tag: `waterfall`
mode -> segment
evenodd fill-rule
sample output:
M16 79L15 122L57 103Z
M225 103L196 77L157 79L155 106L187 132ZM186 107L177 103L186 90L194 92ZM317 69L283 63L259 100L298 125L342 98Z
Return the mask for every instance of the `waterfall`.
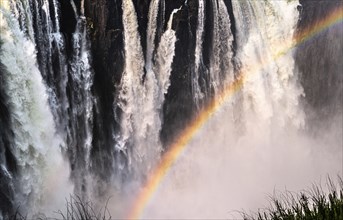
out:
M233 42L233 36L231 32L231 26L230 19L227 8L223 0L219 0L218 4L219 24L219 39L218 39L221 43L220 51L219 56L221 58L220 69L220 77L222 80L221 89L224 83L225 84L233 83L234 80L233 75L233 66L232 62L233 56L232 46Z
M219 28L219 23L218 4L218 0L211 0L212 5L213 21L212 43L210 63L210 68L209 79L210 89L211 90L206 93L212 93L216 94L220 88L219 86L220 80L219 75L220 77L220 47L221 43L219 37L220 37ZM223 19L227 19L227 16L226 18Z
M228 12L225 4L223 0L212 0L213 17L214 21L213 20L212 50L210 68L210 88L215 95L223 88L223 84L225 84L227 78L233 75L233 66L231 63L232 55L231 48L233 39L230 27L230 20Z
M48 105L48 95L40 73L37 67L35 46L31 38L30 34L20 29L19 21L11 15L11 11L0 8L2 52L0 55L2 64L4 65L8 73L5 77L6 86L5 90L9 99L10 118L14 135L14 152L18 165L18 169L19 187L16 192L16 202L27 211L32 211L37 209L44 202L41 188L47 187L43 183L62 162L61 148L65 145L56 132L52 114ZM32 27L31 23L26 24ZM19 13L23 13L19 9Z
M299 13L299 1L293 0L192 0L176 1L154 0L100 0L0 0L0 219L7 219L17 210L30 218L36 218L39 212L58 219L57 210L64 211L65 199L72 195L95 204L94 212L102 202L110 198L107 208L115 218L124 218L133 203L147 200L154 187L158 189L146 205L142 218L224 218L231 209L254 208L259 200L255 195L262 192L271 194L273 184L294 184L288 180L299 179L302 187L319 175L342 170L336 165L342 160L341 147L342 128L338 127L340 115L326 122L327 127L322 128L320 114L328 118L341 112L339 100L342 90L339 59L342 46L338 39L342 25L340 20L326 29L325 24L338 16L338 6L343 7L341 3L332 3L333 12L321 8L314 18L308 12L319 6L305 8L307 1L303 5L304 14ZM316 35L299 46L294 36L302 36L301 30L311 32L313 28ZM309 118L316 119L316 125L310 125ZM311 129L318 133L318 138L310 133ZM144 198L136 194L142 191ZM335 38L333 46L329 40ZM324 31L323 36L316 32Z
M215 100L222 104L213 112L209 110L211 115L200 129L197 129L192 139L185 147L181 147L182 152L172 166L167 168L167 173L140 216L144 218L176 218L180 219L203 218L209 219L226 218L242 218L242 215L227 212L229 206L231 210L237 210L243 207L251 207L256 210L265 204L265 193L262 197L261 192L273 192L277 189L292 188L300 191L311 178L319 179L328 172L336 173L342 160L341 140L329 137L337 141L329 147L323 142L304 133L305 117L301 102L303 91L298 82L298 74L294 59L294 35L299 16L297 9L298 1L231 1L236 26L235 41L238 46L234 56L232 50L233 37L230 31L230 19L224 1L212 1L213 26L210 50L209 79L216 99L223 87L229 85L238 77L244 78L238 88L231 87L225 100ZM202 112L193 125L202 119L209 112ZM238 71L234 72L232 61L234 57ZM321 157L323 151L328 153L329 157ZM173 150L179 150L180 146L174 146ZM244 128L240 129L241 123Z
M130 0L123 2L123 14L125 49L125 71L121 82L120 101L119 105L123 112L121 126L122 132L120 140L115 149L122 152L126 155L129 162L128 169L135 174L137 179L141 178L138 176L144 176L149 172L159 159L162 150L159 135L161 127L161 111L165 95L169 86L169 79L171 71L171 67L174 55L176 38L175 33L172 29L173 16L177 10L172 13L169 20L167 30L162 34L156 56L156 65L152 66L153 43L156 35L156 23L159 1L151 1L150 8L148 30L148 50L146 64L144 61L142 49L140 42L140 37L137 29L138 25L134 5ZM143 80L144 70L144 64L146 65L146 75ZM116 166L124 168L122 164Z
M175 44L177 39L175 31L172 29L172 25L174 14L178 12L181 9L177 9L172 12L168 21L167 29L163 34L160 40L159 46L157 52L157 63L155 68L155 72L157 77L160 98L158 102L158 107L161 111L162 106L164 102L164 96L168 91L170 84L170 76L172 69L172 65L175 54Z
M205 20L205 1L199 1L197 27L196 34L195 57L194 70L192 73L192 92L194 101L197 108L201 107L201 103L207 98L213 97L223 89L223 85L233 81L233 66L232 62L233 56L232 47L233 37L231 30L230 18L225 4L223 0L211 0L211 7L212 19ZM212 29L211 35L210 58L210 65L207 67L209 71L204 74L204 77L210 87L208 88L200 83L202 67L204 66L203 61L203 46L205 22L211 22Z
M53 198L55 205L59 203L58 199L62 199L62 205L65 198L57 198L59 187L66 187L63 195L67 196L71 191L68 181L69 169L64 168L68 163L63 162L62 152L67 152L71 163L74 168L71 174L72 178L76 184L75 193L82 195L81 189L85 188L87 175L90 164L90 152L92 140L93 106L92 86L93 82L93 75L90 65L89 42L88 44L86 21L84 15L83 0L79 16L75 3L71 1L77 21L76 29L71 38L71 56L67 56L64 36L60 32L59 4L54 0L50 1L34 1L29 4L27 1L16 2L12 1L1 5L1 39L3 43L2 48L1 60L9 74L5 76L11 114L11 121L15 137L14 143L16 151L15 155L19 168L19 180L16 200L23 209L31 213L44 207L45 210L54 209L51 201L46 203L46 199ZM50 183L53 173L61 172L60 169L65 169L60 179L54 182L61 184L55 188L56 192L47 192L45 184Z
M24 1L15 2L10 0L10 3L12 10L17 18L17 19L19 22L20 27L23 32L25 32L32 41L34 40L34 33L32 23L32 14L30 8L29 1L24 0Z
M146 63L146 68L145 66L146 71L150 71L152 67L153 57L153 55L155 47L155 39L157 27L157 18L160 1L158 0L152 0L149 7L149 18L147 34L147 44Z
M67 112L69 107L67 92L68 75L67 58L65 54L66 50L65 40L60 31L59 13L58 8L59 6L56 0L52 0L53 11L52 11L48 0L43 1L42 9L43 13L40 13L39 5L37 1L32 1L35 5L34 10L37 15L41 14L41 16L36 16L37 24L35 25L36 31L37 46L39 54L39 60L41 68L40 69L41 73L48 84L49 102L51 108L57 125L58 131L65 141L70 133L68 126L69 116ZM55 81L59 81L56 84Z
M195 58L195 65L193 74L192 79L192 92L196 106L199 107L199 103L201 99L202 100L204 95L203 95L199 84L200 76L200 67L202 64L202 47L204 31L205 15L205 4L204 0L199 0L198 13L197 27L196 36Z
M144 119L140 120L139 116L143 116L144 112L142 99L145 95L143 83L144 63L142 48L140 44L140 37L138 31L138 26L137 19L133 2L130 0L128 1L124 1L122 5L123 13L124 36L125 44L125 68L121 82L121 89L119 97L122 101L118 105L123 111L121 126L122 131L121 139L117 145L115 146L117 151L122 151L128 158L130 164L136 162L132 160L139 160L139 158L130 158L132 157L131 153L127 153L127 151L131 150L138 153L134 154L139 157L139 151L143 151L142 146L143 143L136 143L142 145L135 149L131 149L136 142L137 139L144 137L143 131L137 126L143 125L147 123ZM136 137L131 137L136 134L137 133Z
M297 74L294 65L293 50L288 51L284 56L276 59L277 53L280 49L291 48L293 36L297 22L298 13L296 9L298 3L294 2L254 1L249 1L249 3L242 1L234 1L233 5L235 17L238 24L244 27L238 30L238 46L237 57L242 65L240 71L242 74L253 73L245 76L246 80L242 89L243 99L243 113L246 122L266 123L277 124L282 126L286 126L290 123L299 128L305 122L299 107L299 101L302 91L297 83ZM249 28L245 28L243 24L247 24ZM256 67L256 71L251 71Z
M81 13L79 16L74 1L71 0L77 20L76 29L72 37L72 58L70 62L70 73L71 79L70 83L71 95L69 99L70 105L70 119L73 123L68 127L70 128L73 142L71 142L69 148L71 149L72 155L70 155L73 159L77 167L75 172L76 178L74 177L79 190L77 193L82 195L81 186L87 186L87 182L86 178L90 167L90 153L92 141L93 109L93 98L91 90L93 83L93 74L90 65L90 60L89 47L87 39L86 21L84 15L84 1L81 1Z

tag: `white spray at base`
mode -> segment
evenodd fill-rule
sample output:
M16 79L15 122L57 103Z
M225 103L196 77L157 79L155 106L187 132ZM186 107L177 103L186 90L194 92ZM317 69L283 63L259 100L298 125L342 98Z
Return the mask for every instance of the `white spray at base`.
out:
M242 218L240 211L255 211L259 208L269 207L270 196L276 191L288 191L297 192L310 188L312 183L320 183L324 185L326 176L331 175L334 179L337 174L342 173L342 134L341 115L329 129L318 128L321 137L314 137L310 135L303 129L305 120L299 100L302 91L297 83L297 76L292 51L275 60L277 48L282 44L293 44L287 39L292 39L298 15L296 10L297 2L265 1L232 1L240 38L237 55L242 65L241 69L242 73L247 73L245 82L241 89L228 98L224 104L212 115L210 120L200 129L170 170L146 208L142 218L157 219L163 218L192 219L220 219L227 218L231 219ZM241 107L239 115L232 115L236 106ZM263 60L272 60L261 67Z
M15 196L19 206L28 208L22 212L26 213L28 210L31 214L43 210L46 212L55 211L57 206L64 203L65 196L61 197L61 192L68 194L73 189L68 181L69 175L69 167L62 157L61 151L64 146L63 142L56 134L55 126L52 114L48 104L48 98L46 89L43 83L41 75L37 67L35 46L31 39L25 36L24 32L20 28L18 21L12 15L8 7L0 6L0 25L2 46L0 55L2 64L5 66L7 73L4 77L6 84L6 92L9 98L8 103L11 114L10 118L15 138L14 141L15 156L18 164L18 190Z

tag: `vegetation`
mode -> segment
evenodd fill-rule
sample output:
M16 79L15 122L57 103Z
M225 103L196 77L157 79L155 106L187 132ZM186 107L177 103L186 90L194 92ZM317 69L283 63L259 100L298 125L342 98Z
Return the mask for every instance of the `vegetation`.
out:
M56 212L60 217L56 218L52 218L48 217L44 214L37 214L30 218L22 214L18 211L19 207L13 215L4 219L15 220L49 220L53 219L60 220L108 220L112 219L109 211L107 205L109 200L107 200L105 207L99 210L97 210L92 202L83 200L78 196L70 196L69 200L66 200L66 209L63 211L60 210Z
M260 210L256 213L249 214L245 213L241 213L244 220L322 220L343 220L343 182L342 178L338 178L338 184L334 184L332 180L328 177L327 184L328 190L325 192L320 185L313 185L311 189L299 193L287 192L271 197L271 206L268 208ZM107 202L104 208L96 211L92 202L86 201L77 196L71 196L69 200L66 201L66 210L57 212L60 216L62 220L110 220L111 216L107 207ZM21 220L25 220L29 218L28 217L21 215L18 211L8 219ZM37 215L33 218L42 220L51 219L43 215Z
M60 211L56 212L61 216L63 220L110 220L111 216L108 209L107 210L108 199L104 208L100 209L99 211L95 211L94 205L92 202L88 201L86 202L79 197L77 196L71 196L69 200L66 204L66 211L64 212Z
M318 185L313 185L310 190L299 193L286 192L276 197L275 196L271 198L271 207L252 214L243 213L243 218L246 220L254 219L261 220L343 220L343 182L341 178L339 178L339 182L337 186L328 178L327 184L329 192L325 193L323 189Z

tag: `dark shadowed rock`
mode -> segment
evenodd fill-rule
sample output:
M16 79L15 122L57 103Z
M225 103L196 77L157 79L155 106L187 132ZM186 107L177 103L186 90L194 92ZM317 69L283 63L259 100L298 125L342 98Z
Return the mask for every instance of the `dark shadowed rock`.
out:
M337 114L342 114L343 104L342 96L343 64L341 60L343 56L343 25L342 22L325 29L298 47L295 56L295 61L300 73L301 83L304 89L306 109L308 113L309 121L322 122ZM343 2L339 0L328 1L308 0L300 0L302 7L297 7L300 11L300 19L298 23L298 32L302 32L308 28L318 24L324 18L332 13L336 9L343 6Z
M15 176L17 173L17 162L13 153L13 133L11 129L10 116L10 110L7 101L7 97L5 93L5 86L6 82L3 76L8 73L5 69L1 62L0 65L0 213L5 218L13 214L15 210L15 200L14 196L15 188ZM1 52L1 41L0 43L0 54Z

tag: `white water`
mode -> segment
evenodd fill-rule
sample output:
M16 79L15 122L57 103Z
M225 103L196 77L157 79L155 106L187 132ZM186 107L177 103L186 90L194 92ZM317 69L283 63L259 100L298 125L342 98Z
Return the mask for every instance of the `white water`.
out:
M164 97L167 92L170 85L170 75L171 75L173 59L175 55L175 44L177 39L175 31L172 29L173 15L179 11L179 9L175 9L171 14L168 22L167 29L163 34L160 40L159 46L157 52L157 63L155 69L155 73L156 73L159 90L159 95L160 97L158 101L159 105L158 107L160 112L164 101Z
M195 63L194 72L192 76L192 94L194 98L197 107L199 107L199 103L200 101L204 96L204 95L201 90L199 83L199 78L200 76L199 69L202 63L202 51L203 47L202 46L204 35L205 14L205 4L204 0L199 0L198 13L197 29L196 33L196 37L195 58Z
M175 32L172 28L173 15L176 11L171 14L166 31L162 34L156 53L154 65L151 57L144 63L143 53L141 47L136 14L133 5L131 1L125 1L122 6L123 10L123 16L125 47L125 70L122 77L118 105L123 111L121 122L121 134L115 147L116 151L123 153L128 161L128 165L122 164L120 159L115 161L116 170L119 175L113 175L114 188L110 189L110 194L115 195L110 201L108 208L114 218L122 218L125 216L131 200L145 179L146 176L159 160L162 150L159 135L161 124L162 107L164 102L164 97L167 92L170 82L171 67L175 53L175 47L176 37ZM155 34L148 33L148 36L156 36L156 29L156 22L150 18L148 30L151 30ZM130 171L130 181L121 182L121 174L127 175L126 171ZM156 10L153 14L157 15L157 5L151 3L150 10ZM143 81L144 69L145 64L147 73ZM146 66L149 61L152 66L148 67ZM147 51L153 53L151 48ZM157 16L152 15L154 20Z
M219 28L217 31L219 34L217 41L222 42L220 43L220 47L219 58L221 59L220 68L220 75L218 80L222 81L218 83L219 87L219 91L223 86L224 84L228 84L233 82L234 81L233 72L233 66L232 61L233 55L232 48L233 40L233 36L231 32L231 25L229 16L227 8L223 0L218 0L218 12L219 16L218 18Z
M298 100L303 93L297 82L297 72L295 68L292 51L274 61L275 53L284 44L290 45L297 19L296 2L266 1L252 1L232 1L236 20L238 43L237 59L240 64L241 72L246 73L246 82L241 90L232 96L197 134L173 167L145 212L145 218L221 218L238 216L231 211L244 208L256 210L265 204L267 194L271 194L274 188L299 190L329 173L334 175L341 171L339 162L343 160L341 150L341 130L335 130L340 124L321 132L324 137L312 138L303 130L305 118ZM44 210L47 215L65 205L65 199L73 190L69 180L69 164L62 159L60 149L65 145L64 139L59 137L47 102L49 93L51 109L69 108L67 97L61 104L51 89L47 92L37 67L35 46L32 40L32 19L25 0L16 9L12 1L13 18L4 7L0 13L1 40L5 42L0 57L9 73L5 78L12 121L16 137L17 152L15 156L19 159L19 173L23 194L18 193L17 200L27 203L32 212ZM119 104L123 112L121 124L122 134L115 149L124 153L129 161L128 167L133 177L133 185L137 186L159 159L161 152L159 136L163 103L170 84L170 77L175 50L176 34L172 27L174 16L181 8L174 10L169 18L167 27L155 49L159 0L152 1L150 6L147 39L147 57L144 61L138 29L137 16L132 1L123 1L123 12L125 47L125 71L122 78ZM90 63L90 55L84 27L84 8L81 0L80 16L72 2L79 23L73 37L71 69L71 77L74 95L72 115L76 117L81 115L85 123L85 141L81 147L86 149L85 157L85 172L89 169L90 158L93 96L90 91L93 81ZM210 75L212 88L216 94L224 84L233 81L232 53L232 37L229 16L223 0L212 0L214 17L213 42ZM195 55L195 69L193 87L196 102L203 97L199 84L199 69L202 63L202 43L204 32L204 1L200 0ZM58 4L53 0L56 27L52 27L49 2L45 1L44 9L51 42L57 43L59 53L65 45L59 31L58 16ZM125 211L125 198L118 194L109 207L115 217ZM60 67L63 74L58 86L65 90L67 83L67 65L60 52ZM73 118L72 134L81 134ZM126 173L126 168L115 159L116 166ZM159 8L164 11L164 0ZM118 181L119 177L113 176L113 182ZM144 80L144 66L147 71ZM260 63L268 63L260 68Z
M6 91L9 98L9 108L11 113L10 117L15 138L14 142L15 148L14 153L18 163L19 181L20 188L16 193L16 200L20 206L28 208L24 212L29 211L33 213L40 210L44 210L49 211L55 204L64 204L64 197L61 197L61 192L70 192L71 187L68 182L68 164L63 160L61 151L64 146L63 142L56 134L55 126L51 112L48 103L48 98L46 88L43 83L41 75L37 67L35 46L31 39L30 33L27 38L21 29L16 18L12 16L11 12L1 6L0 17L1 39L3 43L2 47L1 60L9 73L5 75L6 87ZM32 27L31 23L27 23L28 27ZM54 185L51 185L52 178Z
M75 184L80 186L89 173L90 163L90 153L93 137L92 131L93 121L93 96L91 90L93 83L93 75L90 64L89 46L87 40L87 36L86 23L84 15L84 1L81 1L81 11L79 16L73 0L74 12L78 20L75 32L73 34L73 58L71 62L71 76L74 96L70 99L73 104L72 113L72 121L75 122L71 126L74 141L77 140L81 143L76 143L73 150L73 156L79 160L84 160L85 164L85 167L80 167L81 170L77 171L80 176L75 180L80 182ZM83 149L84 155L82 155L75 149L76 147ZM82 134L83 140L79 140L78 135ZM76 194L81 195L82 191L77 191ZM83 122L78 122L78 121L81 116ZM80 131L80 129L84 129L84 131ZM83 123L81 126L77 125Z
M322 137L313 137L307 134L303 128L305 119L299 101L302 91L297 82L297 74L294 62L292 51L277 59L275 54L283 44L292 44L289 40L293 37L298 15L296 10L297 2L267 1L232 1L239 32L237 36L242 36L238 43L238 59L242 65L241 70L246 79L242 89L230 97L226 101L192 140L170 170L145 210L143 218L213 219L232 218L241 218L239 211L247 211L270 206L268 198L276 190L284 191L285 189L296 192L311 187L311 183L321 181L323 185L327 174L334 176L342 172L341 163L342 159L342 140L340 136L341 130L337 124L326 130L321 130ZM249 28L239 27L250 20ZM233 115L234 109L238 107L241 114ZM214 59L212 65L218 70L218 62ZM214 26L219 28L221 22ZM232 53L227 53L229 59Z
M9 0L13 13L16 17L18 21L22 31L27 34L31 41L34 41L34 34L33 27L29 24L32 24L32 15L29 4L29 1L26 0L18 1Z
M56 45L56 49L58 58L58 66L59 70L58 73L59 79L57 84L48 88L49 98L49 103L53 114L58 127L58 131L66 142L67 135L70 135L70 131L67 129L69 118L67 111L69 107L68 98L66 93L66 89L68 81L68 74L67 63L65 55L64 56L65 44L64 39L60 33L59 14L58 10L59 6L56 0L52 1L53 6L54 20L50 11L49 1L45 0L42 8L45 13L44 16L45 24L41 24L41 28L46 27L49 41L49 44L47 49L44 48L40 51L44 51L48 57L47 62L53 60L53 56L54 50L53 45ZM37 4L36 12L40 10ZM56 71L51 68L50 71ZM57 97L57 93L59 93L59 98ZM44 74L50 74L48 73L41 73ZM37 45L38 48L41 45Z
M144 104L144 98L146 94L145 88L143 84L144 62L142 48L140 44L140 37L138 33L138 27L137 18L133 2L130 0L122 3L123 13L124 36L125 44L125 71L122 76L121 87L119 98L122 100L118 104L123 111L121 126L122 130L121 134L122 143L116 144L116 149L125 153L130 164L129 166L137 161L142 164L148 161L141 152L144 152L144 147L140 141L146 137L146 130L147 122L143 115L147 112L143 110ZM133 153L126 153L128 147L131 148L133 144L136 149L130 149ZM146 170L146 167L139 166L131 169L137 169L141 167ZM143 116L143 120L139 117Z
M219 28L219 23L218 4L218 0L211 0L212 6L213 19L212 42L210 66L209 68L210 70L209 77L210 91L208 92L216 94L220 88L219 84L221 80L220 77L220 58L221 60L220 53L220 47L221 43L219 37L220 37ZM228 17L227 17L223 19L228 19Z
M231 27L229 15L225 4L223 0L212 0L213 14L213 23L212 44L210 66L209 78L210 82L210 92L216 94L222 89L225 82L232 81L233 77L232 52L232 45L233 37L231 31Z
M304 124L304 116L301 107L299 103L299 99L302 94L302 90L297 83L297 73L294 65L293 50L288 51L283 57L275 59L278 51L285 50L282 48L290 48L293 42L289 39L293 38L298 16L298 13L296 9L297 3L276 2L270 1L259 3L252 0L254 17L251 13L249 20L253 23L249 30L247 43L238 42L238 47L242 48L237 55L242 64L242 68L241 73L252 72L247 78L242 90L243 98L243 109L245 117L245 121L256 122L257 124L266 123L270 125L271 133L275 126L286 127L294 125L297 128L301 128ZM260 63L266 63L255 71L250 71ZM235 15L239 23L245 18ZM239 10L234 4L234 12ZM250 118L251 113L255 114Z
M42 211L49 216L54 216L58 210L65 206L65 200L71 193L80 193L79 188L73 191L73 187L69 180L70 176L69 165L62 157L61 151L63 146L65 152L68 139L70 153L75 153L76 147L83 148L84 155L71 155L79 161L84 161L83 170L76 170L78 177L73 179L79 187L84 183L90 164L90 151L92 139L93 107L93 98L91 92L93 81L93 76L90 65L89 46L87 40L87 33L85 25L83 4L79 16L75 6L74 11L78 22L75 32L72 36L72 56L67 64L64 40L60 32L58 3L54 0L51 7L49 1L43 1L43 8L38 8L38 2L32 2L31 10L27 2L17 2L11 1L9 5L2 5L4 20L1 33L4 38L2 61L10 74L6 81L9 87L5 89L10 93L12 118L16 135L15 144L20 146L15 156L18 160L19 166L20 186L15 199L21 207L27 207L22 211L24 215L28 210L30 215ZM36 37L43 42L46 34L47 34L47 45L34 45L33 36L28 30L34 30L30 10L43 13L37 18L39 23ZM41 74L38 69L35 47L39 48L43 54L47 66ZM49 89L45 87L41 75L53 82ZM70 76L70 100L68 100L67 93L68 73ZM52 59L57 60L58 69L52 69ZM54 83L56 75L58 82ZM68 72L68 64L71 70ZM52 15L50 9L54 10Z
M158 10L158 1L152 1L150 8L147 39L148 43L147 60L145 64L139 35L137 19L134 6L132 1L125 1L122 6L123 10L123 16L125 47L125 71L122 78L120 95L119 96L121 100L119 105L123 112L121 125L122 131L122 138L116 146L117 151L122 151L127 157L129 161L129 169L135 174L135 178L139 181L150 171L159 159L162 150L159 137L159 133L161 128L161 110L164 100L164 96L169 86L169 78L171 71L171 65L173 60L176 40L175 33L171 28L173 16L176 11L172 13L167 30L161 37L159 46L157 50L156 66L152 66L152 56L154 49L153 45L156 33L156 22ZM144 64L146 67L146 74L144 80Z
M233 81L233 66L232 61L233 55L232 48L233 36L231 32L231 24L227 8L223 0L212 0L211 3L213 17L212 26L213 24L212 35L211 56L209 70L208 75L206 80L209 80L209 88L201 88L199 83L200 79L200 67L203 65L202 60L202 54L205 23L205 1L199 1L198 12L198 16L196 36L195 57L195 62L194 71L192 74L192 90L193 98L197 108L201 107L201 101L206 96L210 97L213 94L217 94L223 87L223 85Z
M159 5L160 1L158 0L152 0L149 7L148 23L147 36L147 42L146 61L146 66L145 68L147 72L151 71L153 59L153 55L155 47L155 40L157 28L157 20Z
M142 81L144 62L137 26L137 22L132 2L127 1L123 4L124 20L126 63L125 70L122 80L122 85L119 104L123 111L121 126L122 130L122 136L118 145L115 146L117 151L122 151L129 160L128 170L133 173L130 180L125 182L126 185L119 184L120 176L114 176L113 181L116 185L115 189L109 191L111 195L115 195L110 201L108 205L109 210L114 218L123 218L127 213L128 208L135 194L145 179L147 175L159 160L162 150L159 135L161 127L162 108L164 101L165 94L167 93L170 83L170 76L172 69L172 64L175 53L176 32L172 29L173 16L181 9L176 9L172 12L168 21L167 28L159 40L159 45L156 51L156 59L151 69L146 69L147 71L144 81ZM116 165L125 172L124 166L120 162L116 161ZM156 21L150 22L155 25ZM151 30L151 27L147 29Z

